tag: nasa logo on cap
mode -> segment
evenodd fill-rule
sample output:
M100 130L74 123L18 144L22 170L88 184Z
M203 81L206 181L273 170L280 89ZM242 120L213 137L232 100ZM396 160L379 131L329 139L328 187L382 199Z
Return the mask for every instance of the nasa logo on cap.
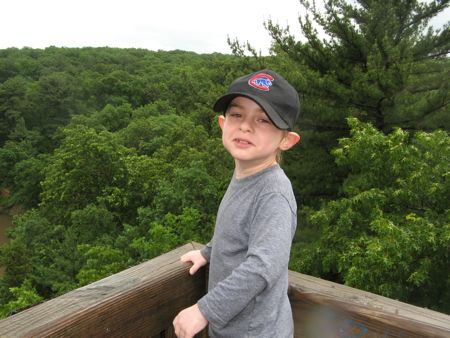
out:
M268 74L264 73L258 73L249 79L248 82L249 85L259 90L268 91L269 91L271 86L273 85L272 81L274 81L274 77Z

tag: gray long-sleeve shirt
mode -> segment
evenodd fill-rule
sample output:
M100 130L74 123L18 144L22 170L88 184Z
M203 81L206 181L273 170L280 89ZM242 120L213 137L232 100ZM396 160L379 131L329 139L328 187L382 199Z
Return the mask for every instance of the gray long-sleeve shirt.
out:
M198 301L199 309L209 322L209 335L214 338L269 337L285 338L293 336L293 323L291 309L287 294L288 284L288 264L291 245L296 227L296 215L297 207L290 181L279 166L275 165L251 176L240 179L233 177L219 207L213 239L201 252L210 263L208 293Z

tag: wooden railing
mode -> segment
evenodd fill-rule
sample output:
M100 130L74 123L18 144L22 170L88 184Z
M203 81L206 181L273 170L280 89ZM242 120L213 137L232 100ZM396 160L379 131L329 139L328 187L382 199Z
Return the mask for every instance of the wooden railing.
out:
M195 248L202 248L200 244L190 243L151 260L33 307L0 321L0 337L171 337L175 336L172 329L172 320L180 310L195 303L206 291L206 271L202 268L194 277L188 274L189 265L180 263L179 258L182 254ZM348 338L429 337L450 338L450 316L397 301L295 272L290 272L290 284L289 293L294 315L296 338ZM197 337L208 337L204 332Z

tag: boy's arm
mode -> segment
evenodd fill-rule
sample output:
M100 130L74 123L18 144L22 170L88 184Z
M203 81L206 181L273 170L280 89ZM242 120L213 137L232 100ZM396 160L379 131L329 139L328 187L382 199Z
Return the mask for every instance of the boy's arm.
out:
M200 252L201 252L202 256L206 259L207 262L210 262L211 253L212 249L212 239L210 242L206 244L204 248L202 248Z
M212 325L218 327L223 327L238 314L259 294L267 287L271 287L281 275L287 270L293 233L292 223L296 217L285 198L279 194L271 194L263 197L259 204L256 217L250 227L249 246L245 261L240 264L230 275L202 298L197 303L201 312Z

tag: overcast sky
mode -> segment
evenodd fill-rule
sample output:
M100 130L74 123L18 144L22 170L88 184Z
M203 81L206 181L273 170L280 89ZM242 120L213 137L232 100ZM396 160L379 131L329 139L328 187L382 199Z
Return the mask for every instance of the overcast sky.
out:
M97 47L104 46L126 48L142 48L152 50L171 50L178 49L203 53L231 53L226 41L228 36L238 39L242 42L249 41L257 50L261 50L263 54L267 53L271 40L263 24L266 20L271 19L283 26L289 25L292 32L299 32L298 16L301 8L297 0L179 0L3 0L0 4L0 48L19 47L45 48L49 46L66 47ZM442 22L449 19L444 16Z
M280 1L268 0L142 0L3 0L0 4L1 15L0 24L0 48L23 47L44 48L50 46L82 47L87 46L96 47L100 46L142 48L153 50L170 50L177 49L194 51L200 53L210 53L214 52L231 53L226 41L228 35L233 39L237 37L241 42L250 41L255 48L266 51L270 44L270 38L262 23L271 18L284 26L288 24L298 27L298 14L300 7L297 0L284 0Z

